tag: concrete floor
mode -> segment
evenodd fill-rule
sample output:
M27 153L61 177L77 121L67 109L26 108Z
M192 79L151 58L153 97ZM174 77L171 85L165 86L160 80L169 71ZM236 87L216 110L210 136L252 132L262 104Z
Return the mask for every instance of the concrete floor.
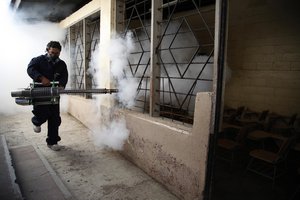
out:
M152 200L174 200L178 199L161 185L155 181L141 170L114 151L106 150L102 150L98 148L93 144L91 135L86 127L73 117L65 113L62 114L62 124L60 128L60 135L62 140L59 144L65 146L63 150L56 152L49 149L46 145L45 141L47 128L47 124L42 125L42 133L34 133L32 129L32 125L30 120L32 116L30 112L6 116L0 114L0 135L5 135L9 149L13 149L17 147L32 145L36 147L42 155L48 162L52 168L72 195L74 199L81 200L114 200L121 199L131 200L135 199Z

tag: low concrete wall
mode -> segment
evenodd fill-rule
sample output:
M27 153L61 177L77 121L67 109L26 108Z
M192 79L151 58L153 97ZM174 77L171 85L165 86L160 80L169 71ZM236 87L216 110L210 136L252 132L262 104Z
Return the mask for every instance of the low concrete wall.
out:
M83 123L86 126L90 128L95 124L95 121L97 114L98 111L95 103L96 102L91 99L87 99L79 96L69 96L68 99L68 107L67 111L73 116Z
M122 153L125 156L153 177L164 185L171 191L179 197L183 199L202 199L202 192L204 188L206 168L206 162L211 115L211 93L199 93L196 99L196 103L194 123L193 127L188 127L178 124L157 118L152 118L147 115L132 113L130 112L126 113L127 128L130 130L130 135Z
M212 97L212 93L197 93L194 120L194 126L186 125L165 119L151 117L147 114L143 114L130 111L121 111L120 113L125 116L127 127L130 131L130 135L121 153L155 179L167 187L172 192L182 199L202 199L202 193L204 189L206 168L206 161L211 120ZM74 116L81 121L88 127L92 124L88 121L94 118L92 117L93 104L88 100L78 97L71 97L69 101L69 112Z

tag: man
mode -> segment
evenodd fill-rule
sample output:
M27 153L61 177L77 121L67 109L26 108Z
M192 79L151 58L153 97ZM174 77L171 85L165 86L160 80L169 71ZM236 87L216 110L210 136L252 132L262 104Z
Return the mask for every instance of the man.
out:
M61 50L61 46L59 42L55 41L50 41L47 45L45 55L41 55L32 59L28 65L27 72L30 77L36 82L40 82L44 87L51 87L51 81L58 81L60 87L65 87L67 83L68 79L68 74L67 67L65 62L59 58ZM60 115L59 104L51 104L49 105L33 105L33 112L34 116L32 117L32 121L34 128L35 133L41 132L41 125L47 121L48 121L48 132L46 140L48 147L53 150L57 151L62 148L56 143L62 139L59 136L58 130L61 123L61 119Z

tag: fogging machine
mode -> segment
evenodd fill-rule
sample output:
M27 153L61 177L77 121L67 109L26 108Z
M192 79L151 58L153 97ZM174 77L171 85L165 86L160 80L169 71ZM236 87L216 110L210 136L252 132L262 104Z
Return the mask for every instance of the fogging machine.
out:
M65 89L62 87L58 87L59 83L60 82L54 81L52 82L51 83L51 87L43 87L41 83L39 83L35 82L31 83L29 87L18 91L12 91L11 94L12 97L15 97L15 100L16 104L21 105L45 105L58 104L59 102L59 98L61 94L109 94L116 93L119 91L116 89L108 89L104 88L98 89Z

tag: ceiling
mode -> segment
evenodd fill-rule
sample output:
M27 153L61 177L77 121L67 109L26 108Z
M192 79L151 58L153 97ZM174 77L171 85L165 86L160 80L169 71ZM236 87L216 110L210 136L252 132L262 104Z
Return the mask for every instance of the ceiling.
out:
M43 21L58 22L64 19L68 16L82 7L93 0L10 0L12 7L16 8L16 12L22 19L32 23L39 21ZM177 11L182 11L191 9L194 9L194 6L191 0L181 0L177 9ZM149 8L151 7L151 0L149 0L142 4L136 4L136 9L144 11L143 10L147 3ZM201 6L209 5L215 3L215 0L199 0L195 2L201 3ZM129 6L136 3L136 0L125 0L127 6ZM169 2L172 0L165 0L162 2ZM130 13L127 13L127 17L129 17ZM150 13L148 17L150 19Z
M12 7L16 7L16 12L21 18L30 22L43 21L59 22L60 21L64 19L68 16L88 3L93 0L46 0L48 1L42 0L11 0L11 5Z

